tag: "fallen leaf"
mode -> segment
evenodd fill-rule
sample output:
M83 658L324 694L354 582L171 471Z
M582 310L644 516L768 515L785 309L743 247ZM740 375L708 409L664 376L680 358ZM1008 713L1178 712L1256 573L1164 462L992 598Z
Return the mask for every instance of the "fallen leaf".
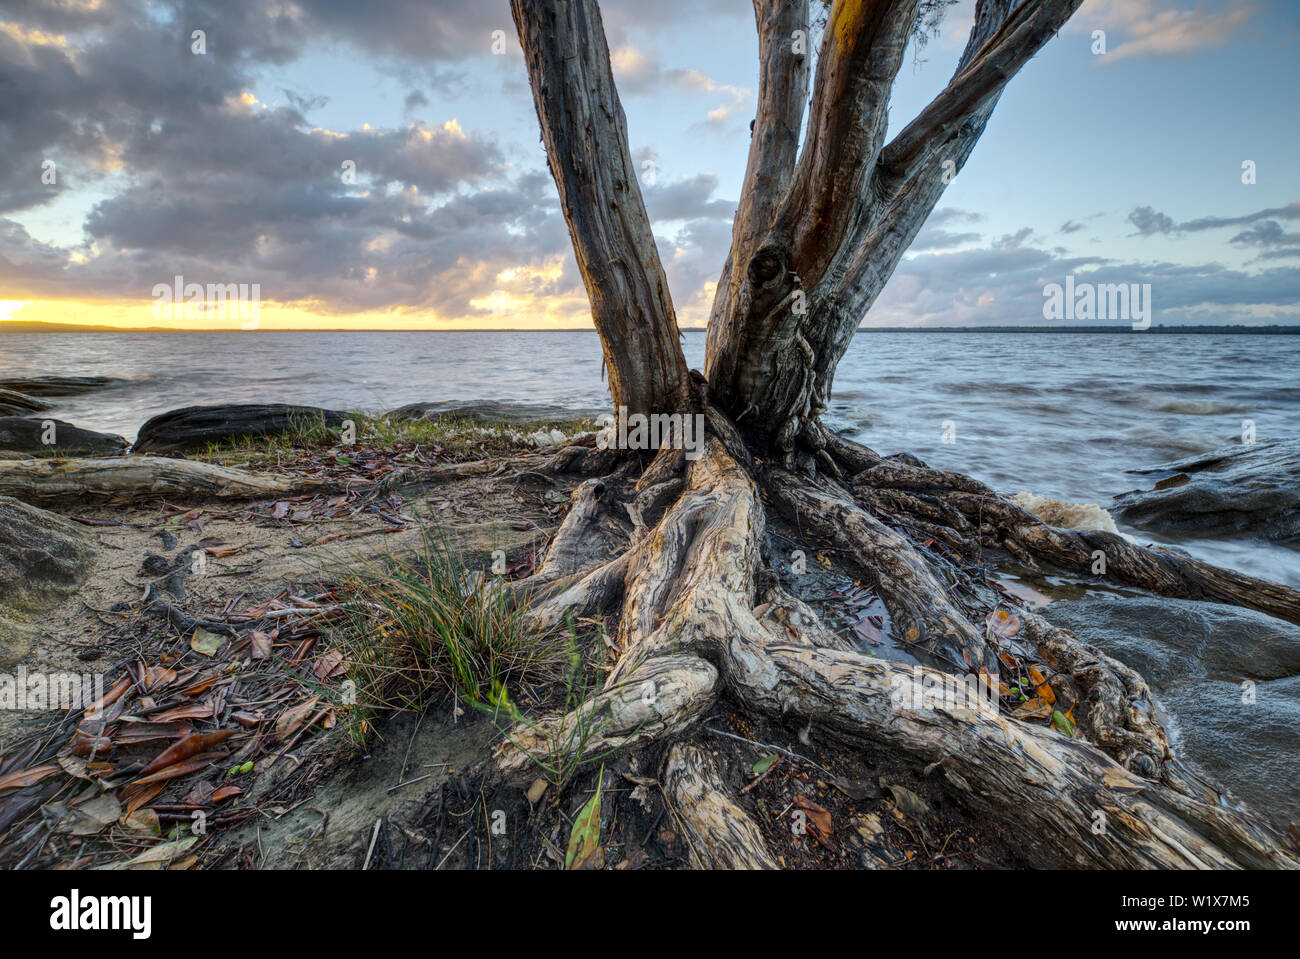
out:
M210 765L216 760L224 757L227 753L222 752L206 752L172 764L149 775L140 777L128 785L137 787L167 781L200 770Z
M213 657L225 642L225 637L210 632L200 627L195 630L190 642L191 649L205 656Z
M1007 637L1016 635L1021 627L1020 620L1012 613L1006 610L999 609L989 614L985 622L993 633L1000 636Z
M274 728L275 735L279 740L284 740L292 736L310 715L319 697L314 697L309 700L285 711L276 721Z
M323 681L340 668L342 661L342 653L338 650L331 650L318 658L313 668L314 673L318 679Z
M600 837L601 790L603 782L603 764L602 764L595 793L579 812L574 822L565 859L565 870L581 869L598 852Z
M1028 719L1045 718L1051 715L1052 711L1051 705L1044 702L1038 697L1034 697L1023 703L1013 711L1012 716L1018 719Z
M1043 702L1047 704L1054 704L1056 700L1055 694L1040 671L1036 668L1031 666L1028 671L1031 681L1035 684L1037 697Z
M208 751L228 739L235 734L236 730L223 730L205 734L194 733L175 743L162 752L141 771L142 777L188 758L198 753Z
M900 785L881 782L882 788L889 792L897 807L904 812L914 816L926 815L930 813L930 808L916 793Z
M184 706L173 707L156 714L152 717L156 722L167 723L178 720L189 719L205 719L213 716L213 704L211 698L200 703Z
M253 660L262 660L270 657L272 648L272 641L270 636L266 633L254 630L250 633L251 643L251 656Z
M1075 737L1075 726L1069 716L1058 710L1054 710L1052 714L1052 726L1063 734L1071 737Z
M109 793L104 793L85 802L71 807L77 816L77 821L69 831L72 835L79 836L94 835L118 821L122 814L122 809L117 797Z
M59 771L60 767L56 765L44 765L27 769L14 771L0 776L0 790L28 786L39 782L51 774Z
M154 846L131 859L124 862L110 865L104 868L111 869L129 869L156 864L165 864L177 859L182 853L196 843L199 837L193 836L186 838Z
M124 816L121 821L122 826L129 830L157 836L161 834L161 825L158 814L152 809L145 808L135 811Z

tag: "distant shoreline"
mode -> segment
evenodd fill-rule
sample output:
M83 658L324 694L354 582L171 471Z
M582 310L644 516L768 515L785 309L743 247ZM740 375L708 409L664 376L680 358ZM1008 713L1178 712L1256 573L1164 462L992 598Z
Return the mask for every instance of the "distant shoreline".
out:
M1040 326L1018 325L962 327L859 327L857 333L946 333L1051 334L1179 334L1300 335L1300 326L1182 325L1176 326L1154 325L1147 330L1135 331L1129 324L1102 326ZM596 333L593 327L535 329L519 328L465 329L343 328L261 329L250 331L230 329L191 329L168 327L125 328L91 325L44 323L0 322L0 333L66 333L205 334L292 333L562 333L579 332ZM682 328L681 333L705 333L704 327Z

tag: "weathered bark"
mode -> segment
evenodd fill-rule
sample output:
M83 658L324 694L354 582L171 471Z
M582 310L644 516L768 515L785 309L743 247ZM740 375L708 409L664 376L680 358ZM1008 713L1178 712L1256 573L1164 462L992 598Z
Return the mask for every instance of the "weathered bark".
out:
M882 1L874 3L835 2L821 51L807 137L793 182L761 245L745 260L734 258L739 288L716 300L711 323L718 331L705 366L713 398L755 436L783 455L787 466L812 464L827 441L817 421L827 404L835 370L857 327L957 170L961 168L980 136L1006 83L1072 14L1082 0L1044 0L1012 6L1010 0L981 0L967 47L950 84L890 146L883 145L888 97L916 17L916 3Z
M305 477L262 474L195 461L132 455L106 458L41 459L0 461L0 495L32 503L46 503L93 498L142 499L172 496L194 499L212 498L251 499L275 497L331 488L327 483Z
M775 869L778 865L768 849L759 829L748 816L726 793L715 764L701 746L691 744L677 744L670 750L664 768L664 789L686 830L695 865L701 868L742 869Z
M628 143L625 118L614 83L599 9L595 0L512 0L511 5L529 72L543 140L602 343L614 407L627 407L629 414L684 410L688 402L688 372L681 349L673 305L644 204Z
M927 501L945 508L944 517L958 516L969 536L990 546L1002 546L1032 566L1036 557L1071 571L1081 572L1139 587L1163 596L1217 601L1250 607L1293 623L1300 623L1300 590L1209 564L1162 547L1143 547L1113 533L1100 530L1070 530L1051 526L967 476L886 460L855 475L852 481L857 497L901 519L925 525L925 514L917 516Z
M733 222L732 244L717 286L707 334L707 356L717 355L719 344L734 335L728 326L737 316L730 306L740 289L746 272L733 269L736 263L747 264L763 240L792 179L798 155L799 139L807 97L811 56L808 48L810 27L808 0L753 0L759 36L759 73L758 102L741 199ZM796 47L797 31L802 31L802 46Z

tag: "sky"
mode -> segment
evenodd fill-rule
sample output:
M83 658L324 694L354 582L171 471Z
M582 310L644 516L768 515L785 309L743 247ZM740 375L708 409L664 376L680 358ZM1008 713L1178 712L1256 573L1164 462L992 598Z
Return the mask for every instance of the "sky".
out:
M590 312L549 171L507 0L180 0L0 0L0 322L62 322L124 327L237 328L247 316L167 308L158 291L177 283L257 285L260 328L590 328ZM867 326L1048 325L1043 291L1052 283L1149 284L1153 324L1300 323L1300 4L1293 0L1090 0L1013 80L969 161L952 183L863 323ZM757 41L748 0L604 0L601 7L642 188L682 328L704 326L741 187L755 103ZM892 134L946 85L971 25L975 0L959 0L925 47L911 51L889 106Z

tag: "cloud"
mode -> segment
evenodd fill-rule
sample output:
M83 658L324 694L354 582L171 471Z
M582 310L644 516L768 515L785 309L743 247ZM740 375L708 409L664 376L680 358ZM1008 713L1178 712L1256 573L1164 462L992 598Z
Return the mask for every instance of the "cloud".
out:
M660 183L650 186L643 186L642 191L648 212L653 220L679 220L712 219L730 221L736 212L737 202L709 199L718 184L718 179L714 174L704 173L665 184Z
M1235 217L1202 217L1176 224L1173 218L1148 206L1135 207L1126 220L1137 228L1137 236L1195 232L1249 225L1253 225L1251 229L1232 238L1229 242L1249 246L1273 246L1297 241L1298 234L1286 234L1280 224L1270 218L1300 219L1300 200L1283 207L1268 208Z
M1192 264L1124 262L1104 257L1071 255L1059 249L1041 249L1024 230L984 246L931 252L914 247L903 260L863 322L868 326L949 326L1042 324L1043 288L1073 274L1076 283L1151 284L1152 323L1292 323L1300 320L1300 267L1277 267L1254 272L1231 269L1214 262Z
M707 111L703 120L697 121L693 127L725 129L730 121L743 115L747 123L753 111L753 91L746 87L719 83L701 70L663 67L659 61L632 45L622 45L611 50L611 63L620 94L624 96L652 95L674 90L696 96L709 98L713 102L721 101L719 105Z
M1155 210L1148 205L1134 208L1126 220L1133 225L1137 231L1136 235L1146 236L1158 233L1167 234L1175 228L1174 221L1168 216Z
M1100 29L1107 33L1108 53L1095 59L1101 65L1131 58L1185 56L1205 50L1222 48L1233 35L1256 14L1256 5L1248 0L1233 0L1214 12L1202 8L1182 9L1172 0L1088 0L1066 26L1071 33L1088 33Z

